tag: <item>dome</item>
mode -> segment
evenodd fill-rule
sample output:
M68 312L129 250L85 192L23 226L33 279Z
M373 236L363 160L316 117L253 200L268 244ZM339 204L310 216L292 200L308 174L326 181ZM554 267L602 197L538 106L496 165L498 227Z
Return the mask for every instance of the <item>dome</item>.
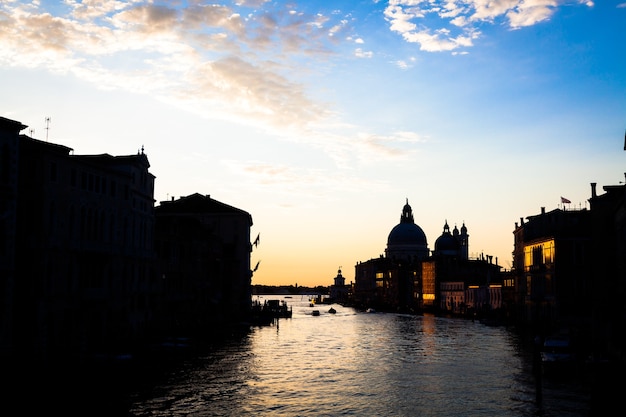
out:
M388 258L402 258L411 259L415 257L422 259L428 256L427 238L424 232L414 221L411 207L407 200L400 219L400 223L395 226L391 231L388 236L386 253Z
M426 235L420 227L414 223L400 223L392 229L388 236L388 245L427 245Z
M450 232L449 226L446 221L442 235L435 241L435 253L444 254L456 254L460 248L460 244L456 236L458 236L458 230L455 226L455 235L453 236Z
M458 241L450 234L442 234L435 242L435 251L445 251L454 250L454 251L458 250L460 246Z

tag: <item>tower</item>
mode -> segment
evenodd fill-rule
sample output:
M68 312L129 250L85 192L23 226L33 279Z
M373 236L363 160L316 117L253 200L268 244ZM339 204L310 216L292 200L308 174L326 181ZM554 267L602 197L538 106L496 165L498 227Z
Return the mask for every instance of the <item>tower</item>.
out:
M467 232L467 229L464 222L460 230L460 234L458 238L460 245L460 254L461 258L466 260L469 259L469 236Z

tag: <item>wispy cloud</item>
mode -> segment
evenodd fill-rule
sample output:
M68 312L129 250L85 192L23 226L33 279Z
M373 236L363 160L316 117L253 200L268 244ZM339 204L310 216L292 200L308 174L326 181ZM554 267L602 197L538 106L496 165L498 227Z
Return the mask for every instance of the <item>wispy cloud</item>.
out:
M373 56L373 52L371 51L365 51L360 48L356 48L354 53L357 58L372 58Z
M296 4L253 0L219 4L204 4L200 2L179 2L67 0L59 4L7 2L0 4L0 65L5 67L36 68L73 75L105 89L118 89L152 96L201 115L274 129L275 135L293 140L290 135L326 151L337 164L347 167L355 160L363 161L400 157L406 150L399 144L403 135L360 133L363 129L357 126L334 127L336 113L331 104L317 101L312 93L315 86L307 84L307 75L332 66L331 59L341 59L343 51L350 49L354 58L371 59L378 56L375 47L362 48L368 37L354 35L357 19L348 11L303 11ZM422 52L450 51L454 54L465 53L481 35L477 24L502 20L512 29L534 24L549 18L559 6L569 4L593 4L584 0L567 1L563 0L390 0L383 10L391 31L401 34L405 42L418 44ZM399 68L408 70L415 60L387 59Z
M407 42L419 44L421 50L429 52L452 51L473 46L473 42L482 35L478 28L482 23L503 23L511 29L517 29L549 20L559 6L582 4L592 8L594 2L587 0L443 0L390 0L384 12L391 31L399 33Z
M154 95L177 102L188 100L196 105L204 104L204 114L213 114L213 105L234 117L254 123L303 124L324 116L324 108L307 97L305 86L293 77L288 77L303 60L333 52L330 31L336 33L345 23L339 22L330 29L326 28L329 18L320 14L306 15L288 7L257 11L244 6L258 6L263 2L249 2L235 7L195 4L180 10L164 4L116 1L104 2L69 2L55 10L55 15L29 4L6 3L0 7L3 23L0 29L0 63L6 66L49 69L56 72L71 73L104 88L117 88Z

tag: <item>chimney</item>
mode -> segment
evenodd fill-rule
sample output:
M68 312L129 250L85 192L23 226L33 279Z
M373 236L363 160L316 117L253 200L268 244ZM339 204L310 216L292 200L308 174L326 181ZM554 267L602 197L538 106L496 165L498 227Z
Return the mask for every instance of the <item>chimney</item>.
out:
M596 189L596 185L598 184L594 183L591 183L592 198L598 197L597 196Z
M545 214L545 207L541 207L541 213L542 215Z

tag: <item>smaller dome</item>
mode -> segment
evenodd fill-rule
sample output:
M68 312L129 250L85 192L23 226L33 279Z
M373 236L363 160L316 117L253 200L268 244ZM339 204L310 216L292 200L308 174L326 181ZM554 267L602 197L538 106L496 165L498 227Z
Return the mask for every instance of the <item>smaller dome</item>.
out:
M435 251L439 252L440 251L457 251L460 247L459 242L450 234L442 234L435 242Z
M450 233L450 229L446 221L442 235L435 241L435 252L438 253L453 254L457 253L460 247L458 239ZM458 231L455 226L456 235L458 235Z

